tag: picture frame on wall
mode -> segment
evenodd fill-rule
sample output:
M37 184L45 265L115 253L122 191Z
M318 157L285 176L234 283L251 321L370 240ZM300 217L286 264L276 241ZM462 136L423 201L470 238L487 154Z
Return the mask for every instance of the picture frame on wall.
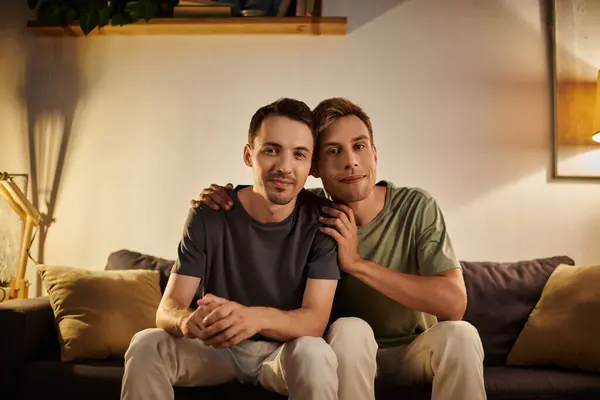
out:
M552 179L585 180L600 180L600 135L596 135L600 128L600 2L583 0L546 0L545 7L549 66L551 85Z

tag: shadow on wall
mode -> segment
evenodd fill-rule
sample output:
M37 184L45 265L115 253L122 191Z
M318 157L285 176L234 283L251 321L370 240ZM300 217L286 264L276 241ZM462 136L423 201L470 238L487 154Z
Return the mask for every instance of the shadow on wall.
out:
M359 1L336 0L332 1L325 1L323 5L324 7L324 15L339 16L348 16L348 33L351 33L373 20L384 14L393 8L408 0L379 0Z
M44 222L38 233L38 253L32 252L32 256L40 263L44 263L44 249L49 229L55 218L55 210L60 190L60 185L70 142L73 140L72 128L79 100L85 91L78 67L78 40L67 38L42 38L34 36L25 29L25 21L33 16L25 2L10 2L10 5L3 4L4 12L15 20L23 21L19 28L26 49L23 68L24 72L20 88L21 103L25 116L25 126L21 133L26 136L28 152L32 192L31 196L33 204L44 214ZM38 279L36 283L36 295L40 295L42 286Z
M550 140L549 87L543 37L539 25L531 25L520 19L511 8L499 2L485 2L442 7L422 6L414 2L407 2L416 14L411 16L398 9L394 11L402 20L396 23L418 18L392 48L391 42L381 44L378 52L402 52L402 66L392 62L378 66L378 81L387 84L378 88L386 102L374 103L376 109L370 110L376 130L380 120L388 120L386 135L391 138L380 151L383 170L396 176L400 183L428 188L451 208L460 208L530 175L543 173L550 157ZM531 11L537 19L540 11L532 7ZM418 46L412 46L413 41L421 42Z

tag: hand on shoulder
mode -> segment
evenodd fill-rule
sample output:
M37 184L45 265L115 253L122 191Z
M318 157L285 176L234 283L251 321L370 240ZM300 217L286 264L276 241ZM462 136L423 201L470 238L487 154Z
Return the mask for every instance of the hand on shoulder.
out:
M198 208L204 205L209 207L217 211L221 209L230 210L233 206L233 202L227 191L233 190L233 184L229 183L223 187L216 184L211 184L210 187L204 189L200 194L198 200L191 199L190 206L193 208Z

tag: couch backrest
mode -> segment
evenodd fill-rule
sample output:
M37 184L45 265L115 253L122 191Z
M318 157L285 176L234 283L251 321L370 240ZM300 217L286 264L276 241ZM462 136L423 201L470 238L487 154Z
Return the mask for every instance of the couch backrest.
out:
M105 270L124 270L133 269L156 270L161 271L160 278L161 291L164 292L168 278L175 260L170 260L149 255L125 249L112 252L108 257Z
M560 264L574 265L574 261L566 256L556 256L554 257L507 263L485 262L472 262L462 261L465 282L467 288L468 304L464 319L469 322L477 328L481 337L485 355L484 365L505 365L506 359L515 342L528 319L531 312L539 300L543 289L548 279L556 267Z

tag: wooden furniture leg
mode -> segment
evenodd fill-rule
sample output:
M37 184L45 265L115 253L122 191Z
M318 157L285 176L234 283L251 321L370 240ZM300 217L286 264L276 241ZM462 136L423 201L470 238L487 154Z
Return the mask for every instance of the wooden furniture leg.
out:
M29 283L25 278L26 268L28 260L28 249L32 238L32 234L34 223L33 219L31 217L27 216L25 220L25 224L22 239L19 263L16 278L11 280L10 285L10 290L9 299L24 299L28 298L28 289Z

